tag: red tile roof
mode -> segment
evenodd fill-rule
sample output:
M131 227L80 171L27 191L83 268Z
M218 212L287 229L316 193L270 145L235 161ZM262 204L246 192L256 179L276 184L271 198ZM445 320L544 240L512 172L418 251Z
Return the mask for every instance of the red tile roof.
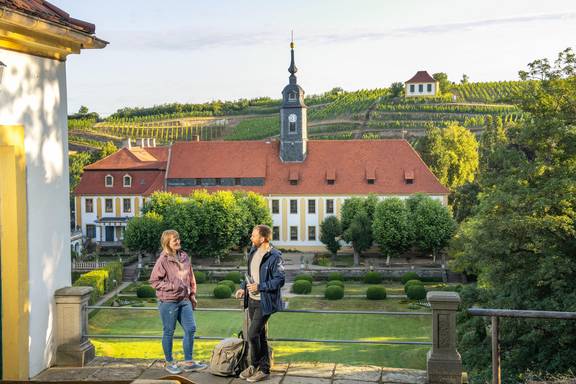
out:
M301 163L282 163L279 158L279 142L266 143L257 141L243 142L186 142L174 144L168 178L194 178L265 177L264 186L246 187L226 187L222 186L204 187L168 187L169 191L185 195L196 189L204 188L210 191L226 189L239 189L250 190L264 194L365 194L369 193L384 194L412 194L418 192L433 194L449 194L448 188L443 187L408 142L404 140L361 140L333 141L324 140L320 141L308 141L308 152L306 160ZM327 173L337 173L337 181L332 186L326 182ZM405 172L414 174L414 184L405 184ZM367 184L366 175L376 176L375 184ZM290 184L290 180L294 180L297 173L299 182L295 185Z
M437 81L433 78L433 77L429 75L427 71L418 71L412 78L405 82L408 83L433 83Z
M76 195L140 195L147 196L156 191L164 189L164 172L152 170L122 170L106 171L98 170L96 171L85 171L82 176L81 180L74 191ZM123 187L123 176L127 174L132 177L132 187ZM105 187L105 179L106 175L112 175L115 179L112 187Z
M132 149L124 148L109 156L85 167L85 170L101 170L148 169L165 170L168 156L168 147L150 147L148 148L134 147Z
M91 34L95 34L95 25L81 20L74 19L67 13L47 1L41 0L0 0L0 7L3 7L37 17L41 19L72 28L81 32Z

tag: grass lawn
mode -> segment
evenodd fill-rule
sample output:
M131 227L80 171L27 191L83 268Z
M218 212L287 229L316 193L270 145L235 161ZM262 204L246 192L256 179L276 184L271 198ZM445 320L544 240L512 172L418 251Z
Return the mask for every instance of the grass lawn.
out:
M270 319L269 336L273 338L283 337L292 338L382 340L428 341L431 339L431 316L402 317L398 316L309 314L277 313ZM425 369L425 355L430 346L383 346L282 342L273 342L276 361L304 361L337 362L352 364L371 364L394 367L415 368ZM161 335L161 323L157 311L101 310L91 316L89 323L89 333L94 334L120 334ZM397 300L370 301L359 298L346 298L342 300L332 301L307 297L295 297L289 299L289 309L311 309L409 311L408 304ZM98 355L118 357L162 358L160 340L143 340L93 339ZM239 312L196 312L197 336L230 336L235 334L241 329L243 315ZM199 303L201 307L239 308L240 302L234 299L220 300L200 297ZM208 360L216 341L195 341L195 357L202 360ZM182 358L180 343L176 340L175 345L176 358ZM178 329L176 334L181 336L182 330Z

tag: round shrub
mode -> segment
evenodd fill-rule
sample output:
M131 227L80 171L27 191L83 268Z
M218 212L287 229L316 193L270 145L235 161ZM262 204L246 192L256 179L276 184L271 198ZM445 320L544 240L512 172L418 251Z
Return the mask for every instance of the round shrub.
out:
M194 271L194 275L196 280L196 283L201 284L206 282L207 277L205 272L199 271Z
M342 287L335 285L331 285L326 288L325 293L325 298L331 300L338 300L343 298L344 296L344 290Z
M419 280L409 280L409 281L405 283L404 288L405 293L407 293L409 287L413 285L423 285L423 283Z
M376 285L368 287L366 294L367 299L372 300L381 300L386 299L386 291L385 287Z
M298 280L296 281L295 281L292 287L292 292L298 294L307 294L311 292L312 288L312 284L310 281L306 280Z
M311 284L313 281L313 279L311 275L305 274L300 274L295 277L294 281L298 281L302 280L309 281Z
M401 282L404 284L410 280L420 280L420 278L416 272L406 272L408 273L404 273L401 278Z
M232 293L232 291L228 285L222 284L216 286L213 291L214 296L219 299L225 299L230 297Z
M371 271L372 272L368 272L364 275L363 282L367 284L380 284L382 281L382 276L379 272Z
M413 284L408 287L407 291L407 295L409 299L414 300L422 300L426 298L426 290L424 286L422 285L417 284Z
M335 280L344 281L344 277L343 277L342 273L338 272L332 272L328 274L328 281L333 281Z
M152 298L156 297L156 293L154 288L149 285L144 285L137 288L136 294L138 298Z
M342 281L338 280L331 280L325 285L330 286L339 286L343 288L344 288L344 283Z
M221 280L223 281L219 281L217 285L225 285L229 287L232 293L233 292L234 292L236 288L235 284L233 281L229 280Z
M240 284L241 280L243 277L242 273L241 273L237 271L233 271L226 274L224 280L229 280L237 284Z

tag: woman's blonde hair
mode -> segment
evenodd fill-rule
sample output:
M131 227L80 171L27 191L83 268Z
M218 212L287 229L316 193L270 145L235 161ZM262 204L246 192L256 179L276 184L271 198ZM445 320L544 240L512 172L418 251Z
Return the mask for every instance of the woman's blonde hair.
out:
M173 248L172 250L169 244L172 238L173 237L180 238L180 237L179 233L175 230L170 229L168 230L163 231L161 238L161 244L162 248L165 252L174 253L174 252Z

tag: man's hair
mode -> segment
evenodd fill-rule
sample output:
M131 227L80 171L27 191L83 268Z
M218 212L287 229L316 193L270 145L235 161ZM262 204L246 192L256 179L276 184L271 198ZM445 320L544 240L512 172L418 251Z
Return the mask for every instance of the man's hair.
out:
M266 225L262 224L254 226L254 229L258 230L259 235L264 238L269 242L271 240L272 236L272 231L270 227Z

